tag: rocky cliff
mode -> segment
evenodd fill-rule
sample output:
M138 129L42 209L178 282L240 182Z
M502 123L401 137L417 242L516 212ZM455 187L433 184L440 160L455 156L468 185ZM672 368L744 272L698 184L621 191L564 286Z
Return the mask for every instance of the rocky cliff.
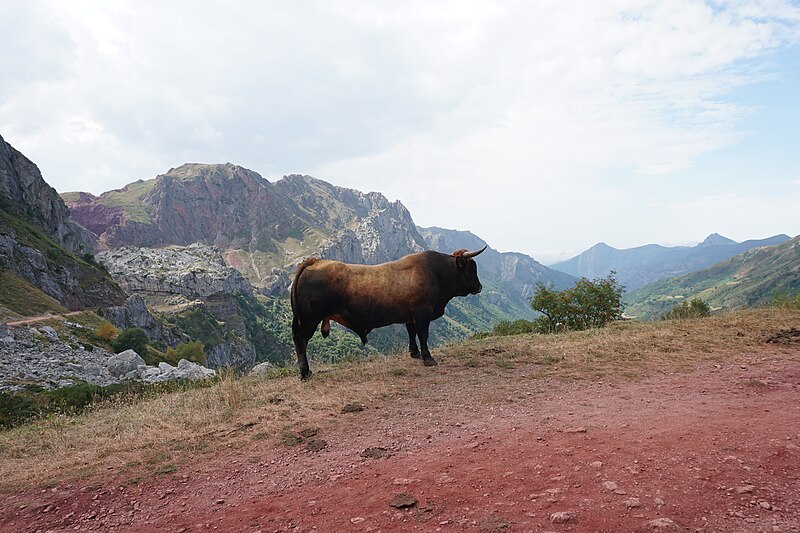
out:
M104 309L103 316L116 327L120 329L131 328L139 328L143 330L151 341L161 347L173 347L182 342L187 342L191 340L188 336L177 328L170 328L161 321L154 317L148 308L145 301L141 296L134 294L128 298L124 304L119 306L112 306Z
M41 228L52 241L72 252L91 252L91 237L69 217L69 210L57 192L45 182L37 166L9 144L0 135L0 207L13 216Z
M89 249L87 233L71 220L66 206L54 189L45 183L36 165L0 138L0 270L10 273L10 280L23 280L33 285L69 309L79 309L85 307L122 303L126 295L94 261L91 255L83 253ZM0 297L0 304L19 314L26 314L25 298L11 299L10 290L4 290Z
M274 190L274 186L254 171L228 163L216 165L187 164L174 168L152 180L134 182L121 189L107 192L97 197L84 193L72 193L67 196L73 217L96 235L102 246L114 247L129 245L144 246L185 245L199 242L227 249L243 249L251 251L274 251L274 241L280 241L303 230L305 224L295 215L293 206Z

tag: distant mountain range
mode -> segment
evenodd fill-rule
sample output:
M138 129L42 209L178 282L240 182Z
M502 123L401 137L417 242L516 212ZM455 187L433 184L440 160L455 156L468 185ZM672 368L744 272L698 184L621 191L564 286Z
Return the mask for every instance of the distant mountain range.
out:
M715 233L710 235L701 243L692 247L687 246L669 247L653 244L627 249L617 249L601 242L582 253L568 260L550 266L554 269L577 277L598 278L607 276L611 271L615 271L617 280L631 292L654 281L704 269L750 249L778 244L790 240L789 236L782 234L763 239L737 242Z
M677 303L694 298L701 298L714 309L732 309L766 304L773 300L776 292L793 297L800 293L800 235L780 244L769 246L753 248L705 269L681 276L657 281L626 295L626 314L639 319L656 319Z

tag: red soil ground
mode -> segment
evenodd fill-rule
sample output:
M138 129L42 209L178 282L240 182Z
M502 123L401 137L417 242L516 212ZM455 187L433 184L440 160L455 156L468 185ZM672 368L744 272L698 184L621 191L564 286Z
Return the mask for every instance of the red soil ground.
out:
M800 351L796 345L789 348L767 348L722 365L705 365L687 374L659 374L642 381L621 383L560 383L553 381L521 381L488 402L485 383L474 390L447 389L446 380L434 382L420 394L368 406L364 411L338 415L305 442L291 448L253 440L229 453L133 485L122 479L59 486L3 496L0 500L0 531L263 531L384 531L670 531L779 532L800 531ZM416 504L400 509L391 505L398 494L405 494L409 503Z

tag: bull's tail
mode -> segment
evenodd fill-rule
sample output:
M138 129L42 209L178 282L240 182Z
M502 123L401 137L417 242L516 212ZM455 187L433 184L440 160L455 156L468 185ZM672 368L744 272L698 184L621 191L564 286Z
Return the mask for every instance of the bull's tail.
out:
M293 329L300 324L297 307L297 286L300 276L305 268L317 262L320 259L313 257L304 260L298 265L290 291L290 301L293 314Z

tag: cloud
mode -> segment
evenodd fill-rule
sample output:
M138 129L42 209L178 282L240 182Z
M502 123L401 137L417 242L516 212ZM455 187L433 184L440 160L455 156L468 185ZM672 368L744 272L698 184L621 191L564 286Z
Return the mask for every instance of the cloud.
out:
M753 199L739 196L735 194L726 194L722 195L707 196L688 202L675 203L669 206L670 209L678 211L691 211L711 209L715 210L741 208L748 204L748 202Z
M620 227L624 209L635 210L641 201L631 193L643 181L674 182L701 157L740 142L746 135L739 126L754 110L729 98L732 92L775 76L766 58L770 51L800 42L800 9L790 2L660 2L656 1L504 3L475 1L390 4L364 1L283 3L209 2L52 2L16 5L0 34L16 55L0 78L0 120L5 138L39 164L48 180L60 190L83 189L99 192L137 179L150 177L187 161L236 162L273 178L289 172L310 173L338 184L383 192L408 204L418 222L474 229L500 249L520 249L550 233L541 245L556 250L558 235L584 235L586 226L610 231ZM664 205L675 205L676 199L661 196Z

